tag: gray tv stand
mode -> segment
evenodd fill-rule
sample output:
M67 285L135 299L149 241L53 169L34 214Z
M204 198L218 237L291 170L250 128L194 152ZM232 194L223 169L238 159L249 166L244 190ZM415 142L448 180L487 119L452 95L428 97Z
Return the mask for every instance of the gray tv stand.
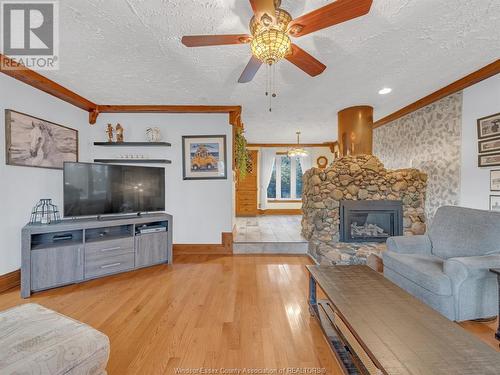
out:
M172 264L172 215L162 214L145 214L138 216L130 216L95 219L78 219L64 220L58 223L46 225L38 224L27 224L22 231L21 297L26 298L34 292L53 288L163 263Z

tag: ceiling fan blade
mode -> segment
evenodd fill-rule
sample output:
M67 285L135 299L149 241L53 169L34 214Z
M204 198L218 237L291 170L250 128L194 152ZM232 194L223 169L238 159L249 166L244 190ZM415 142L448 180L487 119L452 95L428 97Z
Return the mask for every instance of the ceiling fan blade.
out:
M218 45L246 44L251 41L251 36L247 34L234 34L230 35L203 35L183 36L181 41L185 46L190 47L215 46Z
M252 80L262 64L262 61L258 59L254 56L252 54L252 56L238 80L239 83L246 83L251 81Z
M306 52L296 45L292 43L292 53L286 57L286 59L311 76L316 76L322 73L327 67L311 55Z
M275 0L250 0L251 5L255 15L259 20L262 15L266 14L274 20L275 16Z
M372 4L372 0L337 0L337 1L294 19L290 24L289 29L290 34L295 37L299 37L352 19L362 16L368 13Z

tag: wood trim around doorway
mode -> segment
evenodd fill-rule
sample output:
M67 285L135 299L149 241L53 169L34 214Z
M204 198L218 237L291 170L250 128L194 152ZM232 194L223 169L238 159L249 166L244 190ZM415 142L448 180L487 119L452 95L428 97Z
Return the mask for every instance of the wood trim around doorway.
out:
M298 143L249 143L248 142L247 147L254 148L284 148L297 147ZM313 147L330 148L331 146L334 142L328 142L324 143L300 143L299 145L302 147Z

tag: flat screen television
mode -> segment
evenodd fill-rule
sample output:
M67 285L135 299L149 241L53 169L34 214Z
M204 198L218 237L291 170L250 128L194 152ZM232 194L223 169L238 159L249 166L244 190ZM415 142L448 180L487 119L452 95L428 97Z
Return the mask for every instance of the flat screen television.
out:
M137 213L146 212L156 212L165 210L165 168L82 163L66 162L64 166L64 217L71 217Z

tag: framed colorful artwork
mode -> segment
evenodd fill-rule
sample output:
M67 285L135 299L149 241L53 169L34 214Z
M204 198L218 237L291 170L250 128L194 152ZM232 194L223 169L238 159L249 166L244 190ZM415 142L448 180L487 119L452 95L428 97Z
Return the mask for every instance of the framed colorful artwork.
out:
M227 162L226 139L226 135L197 135L193 136L182 136L183 167L183 180L200 180L223 179L227 179Z

